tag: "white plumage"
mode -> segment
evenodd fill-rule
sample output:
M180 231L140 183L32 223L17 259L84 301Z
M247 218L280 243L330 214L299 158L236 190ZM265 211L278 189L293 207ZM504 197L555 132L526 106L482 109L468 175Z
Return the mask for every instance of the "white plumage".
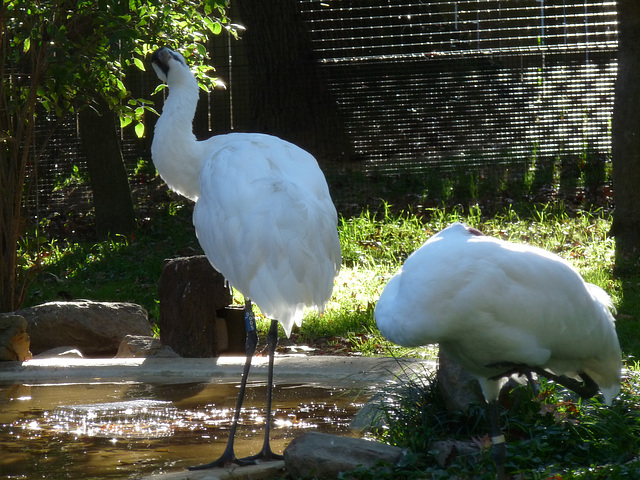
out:
M256 302L265 315L279 320L288 336L294 323L300 324L304 306L322 308L331 295L334 278L341 262L336 213L323 175L312 156L296 146L271 136L254 134L233 134L222 137L214 137L221 145L211 146L215 153L203 168L201 176L201 194L194 209L194 222L200 243L214 266L240 291Z
M236 133L215 136L198 142L191 129L199 94L197 82L180 54L164 48L154 54L154 66L159 77L169 84L170 92L156 125L152 149L153 161L160 175L170 188L196 202L193 219L199 241L212 265L237 289L257 304L265 315L280 321L288 336L294 323L300 323L304 306L322 309L331 294L334 278L340 268L341 254L337 228L337 215L323 174L313 156L295 145L273 136L251 133Z
M158 172L171 189L195 201L193 219L198 239L209 261L246 298L245 315L247 322L247 358L227 448L219 459L195 469L226 465L232 462L251 463L280 457L271 452L269 445L273 375L273 357L277 339L277 323L273 320L267 337L270 357L264 449L256 456L240 460L235 457L233 443L250 365L257 340L250 302L255 302L266 316L279 320L288 336L294 324L300 324L305 306L322 309L332 294L333 282L341 263L341 252L337 230L337 214L331 199L325 178L313 156L293 144L273 136L251 133L235 133L217 136L198 142L191 129L199 95L198 84L181 54L163 47L152 55L153 66L160 79L169 85L169 94L156 125L152 147L152 157Z
M385 286L375 309L375 319L382 334L392 342L408 347L438 343L441 349L477 378L488 401L498 479L505 479L505 440L500 429L497 402L501 388L512 374L542 374L589 398L600 389L609 405L620 389L621 353L611 310L613 306L608 295L597 286L585 282L574 268L563 259L539 248L490 238L457 222L432 237L406 260L401 270Z
M376 322L383 335L393 342L407 347L436 343L479 379L487 401L496 400L506 378L490 380L510 369L495 365L508 364L543 368L555 374L576 378L581 373L586 373L597 383L609 404L620 388L621 354L608 295L599 287L585 282L576 270L565 260L542 249L474 234L462 224L456 223L432 237L406 260L400 272L389 281L379 299L375 312Z

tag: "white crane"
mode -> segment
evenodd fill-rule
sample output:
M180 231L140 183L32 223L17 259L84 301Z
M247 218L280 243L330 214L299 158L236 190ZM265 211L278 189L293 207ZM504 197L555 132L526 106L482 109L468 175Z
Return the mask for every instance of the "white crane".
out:
M375 309L375 319L382 334L392 342L405 346L417 346L435 343L477 378L490 408L493 448L499 478L504 478L505 441L498 422L497 403L500 390L511 375L534 373L545 376L590 399L600 389L609 405L620 389L621 353L611 310L613 306L609 297L601 288L585 282L576 270L562 258L536 247L508 242L486 236L460 223L455 223L432 237L406 260L401 270L385 286Z
M195 469L227 465L233 462L248 463L282 457L273 453L269 446L274 353L277 341L278 320L288 336L294 324L300 325L304 307L322 308L331 295L334 279L341 265L341 252L337 228L337 215L323 174L313 156L299 147L273 136L253 133L234 133L216 136L198 142L191 128L199 96L199 86L181 54L164 47L154 52L151 63L159 78L169 86L169 93L155 128L152 150L153 161L160 175L171 189L195 201L193 220L199 242L212 265L246 297L245 320L247 324L247 356L235 413L227 447L220 458ZM263 449L257 456L237 460L234 451L234 439L252 357L256 349L257 337L251 302L255 302L266 316L272 319L268 336L269 364L265 437Z

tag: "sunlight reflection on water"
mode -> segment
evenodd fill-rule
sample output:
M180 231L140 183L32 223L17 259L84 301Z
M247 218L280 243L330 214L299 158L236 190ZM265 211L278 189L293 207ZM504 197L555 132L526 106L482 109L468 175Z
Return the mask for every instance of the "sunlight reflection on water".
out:
M210 460L220 454L226 443L228 429L231 424L237 389L237 384L189 384L167 385L135 384L97 384L89 384L0 386L0 477L5 478L87 479L125 478L177 470ZM349 425L353 417L371 395L370 390L338 388L309 384L277 385L274 391L274 423L272 433L272 444L275 451L281 452L291 440L303 430L312 429L316 431L346 435L359 435L350 430ZM261 448L265 413L266 386L259 382L248 387L236 444L239 457L255 453Z

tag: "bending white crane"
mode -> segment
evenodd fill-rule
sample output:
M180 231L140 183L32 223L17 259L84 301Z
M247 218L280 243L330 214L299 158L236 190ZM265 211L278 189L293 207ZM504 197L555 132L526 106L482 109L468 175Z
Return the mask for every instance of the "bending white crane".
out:
M337 230L337 215L324 176L312 155L292 144L273 136L251 133L236 133L215 136L203 141L197 141L191 128L199 96L199 85L182 55L164 47L153 53L152 64L159 78L169 85L169 94L155 128L152 150L153 161L160 175L171 189L195 201L193 219L198 239L209 261L227 280L245 296L245 320L247 324L247 356L228 444L220 459L194 469L227 465L233 462L245 464L267 459L282 458L271 451L269 444L274 351L276 346L278 320L288 336L294 324L300 325L304 307L322 308L331 295L334 279L341 265L341 252ZM264 447L258 455L238 460L234 452L234 440L252 357L256 349L257 337L251 302L255 302L266 316L272 319L268 336L269 361L266 422Z
M375 319L382 334L392 342L405 346L417 346L435 343L477 378L490 408L494 457L500 478L504 478L505 441L498 422L497 403L501 388L512 375L534 373L545 376L590 399L600 389L609 405L620 389L621 353L611 310L613 306L608 295L597 286L585 282L574 268L565 260L542 249L484 236L478 231L457 222L432 237L406 260L401 270L385 286L375 309Z

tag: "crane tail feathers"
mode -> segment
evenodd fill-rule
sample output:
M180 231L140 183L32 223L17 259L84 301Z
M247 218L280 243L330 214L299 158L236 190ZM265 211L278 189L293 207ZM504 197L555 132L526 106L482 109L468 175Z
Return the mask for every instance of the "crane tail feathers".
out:
M601 305L607 308L614 316L617 312L615 307L609 295L600 287L596 285L590 283L586 283L589 292L594 300Z

